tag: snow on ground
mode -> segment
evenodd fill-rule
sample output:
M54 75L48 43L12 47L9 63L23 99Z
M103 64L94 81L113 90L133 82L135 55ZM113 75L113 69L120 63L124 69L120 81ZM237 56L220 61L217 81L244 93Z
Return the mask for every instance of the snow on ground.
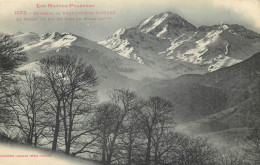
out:
M180 39L183 38L184 34L183 34L180 36L176 38L172 41L171 40L171 45L170 47L166 49L166 51L158 53L161 54L166 54L167 52L167 59L174 59L173 56L170 55L173 54L176 48L183 44L183 43L191 40L197 33L196 31L194 34L186 39Z
M178 58L184 61L186 61L195 64L202 64L203 60L202 55L208 51L208 50L207 46L212 43L218 39L220 33L222 33L222 30L215 30L210 32L205 36L205 37L195 42L196 44L196 48L190 49L184 53L182 54L177 55Z
M142 29L141 32L148 33L154 29L158 26L168 17L168 13L166 13L161 17L160 17L155 20L153 25L149 27Z
M189 49L182 53L178 50L177 50L179 46L194 39L194 38L198 32L194 32L193 34L183 34L175 39L171 39L171 46L164 51L158 53L164 55L165 55L167 59L171 60L175 58L174 53L177 59L190 63L200 65L204 64L208 65L208 71L214 71L221 68L233 65L242 61L228 56L229 52L229 43L226 44L225 51L217 56L213 57L208 60L202 57L208 50L208 46L215 42L219 39L221 33L225 30L229 29L228 25L222 23L217 30L213 30L209 32L202 38L198 39L195 43L195 47ZM121 35L125 32L125 29L119 29L116 33L107 39L98 43L102 45L127 58L130 58L135 60L142 64L143 64L143 60L136 54L134 49L131 44L127 39L121 39ZM167 17L167 13L161 17L156 19L153 25L147 28L141 29L145 32L149 32L163 21ZM161 37L163 34L167 32L167 24L157 35L157 37ZM153 17L152 17L142 22L140 26L143 26L149 22Z
M207 52L208 50L207 46L216 41L219 37L220 33L222 33L224 28L224 30L228 29L227 25L222 24L219 28L219 30L215 30L207 33L205 37L195 42L196 43L196 47L188 50L186 52L182 53L178 52L176 56L178 58L184 61L195 64L209 64L208 71L214 71L223 67L225 67L233 65L240 62L242 61L240 60L226 56L229 52L228 48L229 44L226 44L226 48L225 52L222 52L226 55L220 55L219 56L206 61L203 58L203 54ZM193 35L186 39L181 39L185 36L183 35L182 35L172 41L171 46L164 51L165 52L161 52L158 54L165 54L167 55L167 59L174 59L174 57L170 54L173 54L177 47L178 47L182 44L187 41L190 41L197 33L197 32L193 34Z
M130 54L134 51L134 48L133 47L129 47L130 44L128 40L123 40L119 41L119 45L118 43L117 45L114 49L113 47L112 50L118 53L122 56L128 58L130 58Z
M53 42L50 48L50 49L54 48L67 47L71 46L71 43L77 40L77 37L71 35L67 35L57 41ZM45 46L42 48L47 48L50 46Z
M67 47L71 46L72 42L76 41L77 39L78 38L74 36L69 33L63 33L60 35L64 35L63 37L57 40L55 38L55 34L57 33L53 32L49 37L45 38L42 36L40 40L36 42L36 41L31 42L27 44L24 44L23 47L24 47L23 51L28 51L35 48L42 46L41 49L42 51L46 51L57 48L63 47ZM46 45L44 44L49 44L48 43L52 45Z
M110 38L106 40L99 42L98 43L108 48L109 49L114 50L112 51L116 52L122 56L128 58L130 58L130 54L134 51L134 48L129 46L130 44L128 40L121 39L116 37Z
M226 47L225 55L229 54L228 53L228 48L229 44L227 44Z
M89 161L81 159L74 158L63 155L41 150L39 149L22 145L14 144L0 143L0 165L12 165L16 164L23 165L98 165L98 163L93 161Z
M28 51L34 48L42 46L43 44L53 42L50 40L39 40L41 41L37 42L34 41L27 44L24 44L23 47L24 47L23 51Z
M121 39L120 37L125 31L126 30L122 28L118 30L112 35L113 36L107 38L107 39L97 43L101 45L102 45L109 49L110 49L115 52L122 56L127 58L131 58L137 61L142 64L144 63L143 60L134 53L134 48L130 46L130 44L128 40L126 39Z
M144 64L143 60L135 54L133 56L134 60L137 60L140 64Z
M166 34L168 25L166 25L163 29L163 30L159 32L156 36L157 37L161 37L165 32Z
M139 29L140 29L150 21L154 16L152 16L150 17L145 20L139 25Z

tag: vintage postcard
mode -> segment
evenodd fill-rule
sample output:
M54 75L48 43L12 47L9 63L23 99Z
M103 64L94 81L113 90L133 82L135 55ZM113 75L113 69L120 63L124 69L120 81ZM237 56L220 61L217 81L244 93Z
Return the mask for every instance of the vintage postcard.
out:
M260 165L260 0L81 0L0 0L0 165L60 165L99 165L103 164L124 165Z

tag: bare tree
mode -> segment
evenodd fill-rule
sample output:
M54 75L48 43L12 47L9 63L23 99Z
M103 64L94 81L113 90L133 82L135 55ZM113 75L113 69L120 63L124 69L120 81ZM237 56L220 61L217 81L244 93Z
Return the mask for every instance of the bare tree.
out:
M26 58L25 54L21 51L22 49L21 44L20 42L16 42L12 39L10 35L2 34L0 34L0 72L1 74L13 71L16 68L23 62L27 59Z
M11 117L9 112L6 106L6 94L10 95L14 92L9 90L10 85L15 83L11 74L14 70L16 68L23 62L27 59L25 55L22 51L21 44L20 42L16 42L12 39L10 35L2 34L0 34L0 119L1 123L6 123L11 120L10 119Z
M102 162L109 164L113 163L112 162L120 160L122 156L119 151L119 146L120 136L125 133L123 130L125 124L129 121L128 118L131 112L137 109L138 105L138 101L137 97L135 93L129 90L123 89L119 89L121 90L115 89L117 90L112 91L110 95L110 102L102 105L98 107L95 117L96 122L95 122L98 126L98 131L100 134L100 140L101 156ZM129 162L131 158L132 151L128 150Z
M126 164L130 165L138 161L138 158L140 153L140 149L142 149L143 144L142 131L140 127L140 123L141 119L139 115L139 110L142 108L143 104L142 100L135 95L134 96L134 97L129 98L125 101L126 103L126 107L128 107L132 104L130 107L133 107L126 117L125 121L123 122L121 131L118 140L118 144L117 151L115 155L115 156L120 164Z
M187 165L215 165L216 163L217 154L217 150L213 145L208 142L208 140L201 137L195 138L190 138L186 136L182 135L176 134L175 138L172 139L174 144L174 146L172 152L170 152L170 159L169 159L164 163L166 164Z
M107 163L110 152L109 151L109 146L111 142L111 137L113 137L113 135L117 126L117 118L120 111L118 106L115 105L109 102L108 103L104 103L98 106L96 109L92 122L92 126L95 130L96 128L96 134L100 137L97 141L97 147L101 149L101 150L99 153L97 150L96 154L99 156L101 156L101 160L103 163Z
M41 69L44 75L46 82L46 86L55 99L50 105L52 109L55 113L56 118L55 129L54 133L53 140L52 150L56 150L58 138L60 130L60 122L63 121L63 132L65 147L65 153L69 154L71 147L73 143L78 144L78 140L83 136L91 131L82 129L84 126L83 122L86 117L90 112L90 106L96 101L95 97L96 92L94 88L97 84L97 79L95 71L92 66L87 66L79 59L75 56L71 56L67 55L64 56L60 55L55 55L41 60ZM74 155L81 153L84 148L81 148L80 151L74 151ZM87 146L83 145L85 147Z
M230 151L226 153L219 153L217 158L218 160L218 164L221 165L247 165L245 164L249 165L249 163L243 151L239 150L235 151Z
M150 97L149 100L144 103L144 107L139 111L139 113L141 117L141 122L140 126L143 130L147 142L146 149L145 162L146 164L150 164L151 160L151 155L152 147L154 146L156 151L155 152L155 157L158 156L158 151L161 138L167 125L166 124L168 120L169 122L169 116L172 111L173 113L174 107L171 102L170 102L159 97Z
M62 58L61 56L51 56L41 60L41 72L42 72L44 76L44 80L46 87L46 89L49 89L49 92L53 94L53 100L50 104L50 106L54 112L56 117L55 121L54 136L53 135L52 150L56 152L57 146L58 138L60 127L60 118L62 105L63 92L61 91L63 83L62 84L63 79L60 75L60 73L64 67L63 65Z
M97 85L97 79L95 71L92 66L85 67L87 66L81 62L74 57L69 57L68 55L67 59L67 65L65 71L61 73L61 76L64 77L65 82L64 87L64 98L62 99L63 107L63 113L61 114L64 126L64 132L65 144L66 148L65 153L69 154L72 143L77 141L80 137L90 132L92 130L84 130L84 120L87 119L91 111L91 107L96 100L96 91L92 89ZM75 154L80 153L89 143L88 141L79 151L73 153Z
M9 107L11 107L14 116L13 121L14 125L26 136L26 143L31 144L37 145L39 137L42 136L42 133L47 126L46 120L47 116L45 115L46 105L49 99L45 92L45 90L42 83L41 78L36 76L32 74L25 74L25 76L20 80L18 85L15 88L15 94L7 98Z
M116 126L114 130L113 137L110 144L109 151L108 159L107 159L109 164L110 163L112 162L113 155L116 161L122 158L121 155L115 154L115 149L119 150L115 146L119 136L123 133L122 130L131 117L130 117L134 112L132 111L136 111L139 109L140 105L140 101L135 93L129 90L125 89L115 89L112 93L110 97L113 104L118 106L121 110L117 116L117 121ZM126 139L128 139L128 147L126 151L127 151L127 162L131 164L132 156L133 142L134 138L130 136L132 136L134 132L133 127L129 126L131 132L132 131ZM129 124L134 124L132 123L131 123Z
M161 127L159 129L155 131L155 133L153 137L153 142L154 150L153 148L154 158L154 164L162 164L171 157L171 153L174 149L175 145L175 141L172 139L175 139L176 134L172 132L172 130L166 127L165 128Z

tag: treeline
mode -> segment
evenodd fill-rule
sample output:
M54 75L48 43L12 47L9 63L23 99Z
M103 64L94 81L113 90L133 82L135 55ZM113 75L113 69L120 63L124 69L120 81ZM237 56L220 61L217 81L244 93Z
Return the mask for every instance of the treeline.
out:
M69 155L75 156L83 154L92 159L98 160L105 164L130 164L183 165L214 165L241 164L259 163L259 146L260 132L256 128L247 138L248 146L241 155L223 154L205 139L200 137L193 138L174 132L175 123L174 118L175 107L171 102L157 96L144 99L137 96L136 93L127 89L115 89L109 92L109 100L98 104L98 100L96 88L99 82L95 70L91 65L87 66L83 61L75 56L65 55L55 55L44 58L39 61L40 70L36 73L30 72L19 73L21 75L12 77L14 70L25 58L24 54L20 52L19 48L20 44L12 41L10 36L3 35L0 41L1 55L0 53L1 63L0 69L1 77L0 118L2 123L9 129L19 131L16 138L17 141L31 145L49 148L54 151L61 151ZM244 153L248 154L246 157L251 159L244 159ZM9 58L15 62L7 63Z

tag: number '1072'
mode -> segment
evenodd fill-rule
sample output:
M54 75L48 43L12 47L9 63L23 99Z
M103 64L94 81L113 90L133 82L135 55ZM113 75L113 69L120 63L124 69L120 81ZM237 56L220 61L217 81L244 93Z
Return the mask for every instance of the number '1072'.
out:
M26 11L15 11L15 15L26 15Z

